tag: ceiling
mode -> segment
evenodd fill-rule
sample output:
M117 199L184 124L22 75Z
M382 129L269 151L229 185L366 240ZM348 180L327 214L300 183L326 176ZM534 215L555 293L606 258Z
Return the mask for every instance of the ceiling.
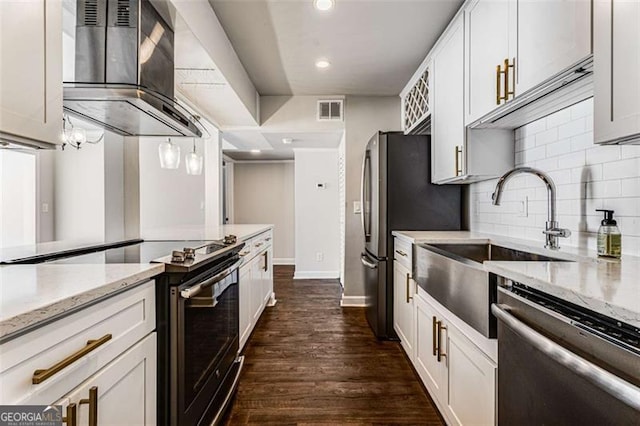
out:
M342 140L343 131L307 132L261 132L257 130L238 130L240 131L224 132L223 137L227 143L237 148L233 150L224 149L224 153L233 160L242 161L259 161L290 160L294 158L294 149L322 149L337 148ZM294 141L290 144L284 144L281 140L285 138L290 138ZM251 153L250 149L260 149L261 153Z
M398 95L462 3L462 0L335 0L335 8L325 12L314 9L312 0L209 0L247 72L261 95ZM314 64L320 57L326 59L332 64L328 69L318 70Z

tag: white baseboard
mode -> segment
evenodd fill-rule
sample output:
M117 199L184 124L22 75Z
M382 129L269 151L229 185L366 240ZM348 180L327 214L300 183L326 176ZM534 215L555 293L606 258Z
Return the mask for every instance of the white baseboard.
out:
M365 307L365 296L344 296L343 294L340 304L341 307Z
M339 271L298 271L296 270L294 274L294 279L335 279L339 278Z
M295 265L295 258L273 258L273 264L276 265Z

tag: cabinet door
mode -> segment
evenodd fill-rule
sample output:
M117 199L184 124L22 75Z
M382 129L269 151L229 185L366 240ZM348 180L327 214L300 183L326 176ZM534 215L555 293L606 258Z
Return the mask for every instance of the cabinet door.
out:
M594 128L595 142L600 143L618 140L640 140L640 1L627 1L599 0L595 2L594 17Z
M447 373L446 358L442 359L439 363L436 355L437 331L435 322L443 319L436 310L422 298L418 296L416 300L416 342L415 340L416 354L414 364L416 370L439 408L443 411L442 401L446 401L447 389ZM446 341L441 335L441 341L446 342Z
M415 316L414 300L415 292L415 283L411 278L411 274L409 270L397 261L394 261L394 307L393 314L394 328L400 339L403 348L412 361L415 355L414 351Z
M502 78L497 82L497 65L503 66L504 60L509 57L509 29L507 24L509 17L509 2L505 1L485 0L479 0L470 3L465 11L465 23L466 27L465 36L466 42L467 72L465 77L466 97L466 119L464 123L468 124L480 118L505 101L497 99L503 94Z
M516 58L516 84L515 95L518 95L573 64L591 53L591 0L517 0L517 50L511 54Z
M458 331L455 327L449 326L447 331L448 339L447 352L448 364L448 410L457 423L463 425L473 424L480 425L495 425L496 365L490 360L472 343Z
M457 147L463 150L464 140L464 21L464 15L459 15L444 37L433 59L433 81L432 88L433 98L432 121L432 181L436 182L459 175L457 171L462 165L457 163L456 159L462 156L456 152Z
M97 387L97 423L104 426L113 425L156 425L156 333L152 333L113 361L63 398L62 406L69 402L79 404L81 400L89 398L91 387ZM89 404L84 403L79 405L77 425L88 425Z
M0 80L0 133L6 133L22 137L59 144L62 127L62 2L58 0L24 0L20 1L0 1Z
M252 330L252 320L253 316L251 294L251 269L249 265L245 265L240 268L239 281L239 331L240 335L239 342L239 348L242 350Z
M264 296L262 281L262 256L258 254L251 262L251 302L252 322L254 326L257 322L264 308Z

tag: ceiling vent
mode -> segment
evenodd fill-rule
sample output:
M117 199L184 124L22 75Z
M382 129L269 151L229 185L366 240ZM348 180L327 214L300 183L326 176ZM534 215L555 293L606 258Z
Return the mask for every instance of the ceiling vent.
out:
M343 121L343 100L318 100L317 119L319 121Z

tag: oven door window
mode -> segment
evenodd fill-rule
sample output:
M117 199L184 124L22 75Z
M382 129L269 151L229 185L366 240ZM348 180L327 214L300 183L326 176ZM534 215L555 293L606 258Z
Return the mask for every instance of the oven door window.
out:
M224 359L228 357L229 351L236 351L238 335L238 274L236 270L221 281L205 289L194 297L184 301L184 364L180 367L184 368L184 395L185 407L189 407L205 384L210 380L221 381L226 373L225 366L221 364Z

